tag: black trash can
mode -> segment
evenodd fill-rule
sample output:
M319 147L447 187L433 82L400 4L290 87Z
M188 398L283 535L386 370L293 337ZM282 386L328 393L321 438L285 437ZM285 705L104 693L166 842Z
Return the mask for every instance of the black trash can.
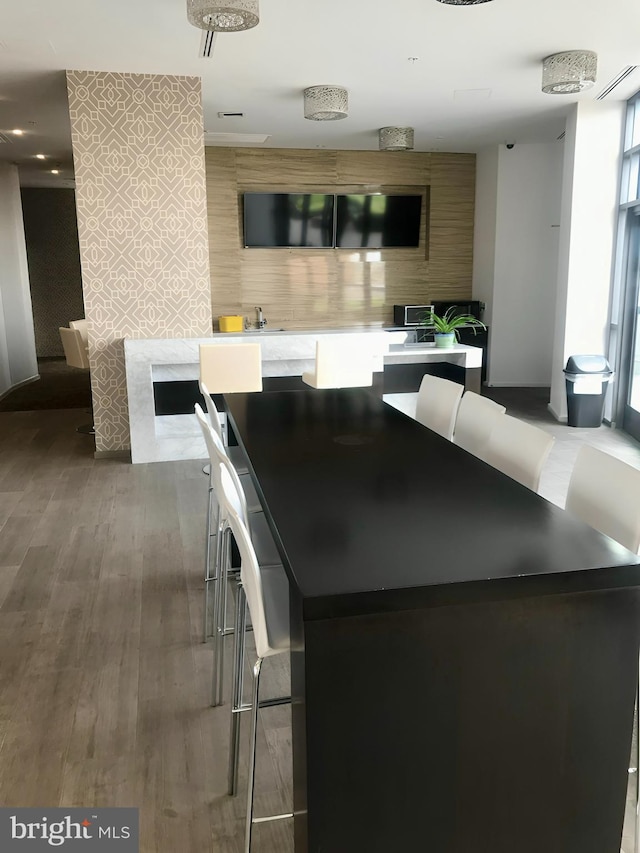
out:
M613 378L613 373L608 362L604 356L596 355L576 355L569 358L564 370L566 386L568 413L568 425L575 427L599 427L602 422L604 410L604 404L608 383Z

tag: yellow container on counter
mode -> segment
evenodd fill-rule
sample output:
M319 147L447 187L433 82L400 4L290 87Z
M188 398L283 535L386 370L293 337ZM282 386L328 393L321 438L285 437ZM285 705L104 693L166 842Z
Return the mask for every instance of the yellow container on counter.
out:
M239 332L243 331L243 316L239 315L227 315L223 316L219 316L219 328L221 332Z

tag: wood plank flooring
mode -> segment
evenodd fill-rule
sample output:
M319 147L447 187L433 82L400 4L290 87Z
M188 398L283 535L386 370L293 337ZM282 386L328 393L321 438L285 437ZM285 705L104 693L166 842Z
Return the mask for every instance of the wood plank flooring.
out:
M141 853L241 853L246 784L246 755L242 759L239 797L226 797L226 773L229 707L210 708L211 649L201 642L203 548L207 481L198 461L133 466L120 460L94 460L92 438L74 432L88 417L84 410L0 413L0 804L10 806L137 806L141 813ZM258 755L256 815L291 810L290 711L285 707L262 711ZM562 505L573 459L581 442L586 440L640 467L640 446L622 433L605 429L573 430L554 423L550 426L557 439L544 482L546 497ZM293 853L292 827L285 821L255 828L254 853ZM287 668L267 660L263 677L264 695L281 695L289 691ZM628 818L623 843L625 853L634 850L635 774L630 777ZM537 423L539 412L513 412ZM242 740L246 751L248 732L245 723Z
M239 853L242 849L247 764L243 755L239 797L225 795L229 707L210 708L211 648L201 642L203 549L207 481L198 461L134 466L119 460L93 460L93 440L74 431L88 416L81 410L0 413L0 803L9 806L139 806L142 853ZM256 815L291 810L290 711L285 707L264 710L258 752ZM255 853L292 853L292 827L286 821L255 828ZM265 663L264 695L280 695L288 690L286 667ZM248 732L245 723L242 740L246 751Z

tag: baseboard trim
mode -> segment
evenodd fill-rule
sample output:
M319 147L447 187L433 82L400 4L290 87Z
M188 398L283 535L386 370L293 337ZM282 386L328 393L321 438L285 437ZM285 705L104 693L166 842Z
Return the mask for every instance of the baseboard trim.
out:
M118 459L131 462L131 449L124 449L122 450L100 451L94 451L94 459Z
M40 374L37 374L31 377L13 385L8 389L0 395L0 401L2 400L11 393L21 387L29 384L40 379Z
M567 415L562 416L558 414L550 402L547 407L549 411L556 420L560 423L567 423L568 419Z

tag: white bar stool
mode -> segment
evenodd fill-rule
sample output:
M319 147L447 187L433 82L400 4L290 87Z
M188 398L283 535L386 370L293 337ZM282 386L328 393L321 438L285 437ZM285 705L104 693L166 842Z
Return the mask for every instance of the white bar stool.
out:
M236 618L229 768L229 794L235 795L237 788L239 749L240 715L249 710L251 717L251 727L244 851L250 853L253 825L257 823L292 818L292 813L257 818L253 816L258 712L259 708L290 703L290 697L259 701L259 692L261 669L265 658L288 652L290 648L289 615L289 594L288 581L281 565L264 568L259 565L245 519L241 498L226 466L220 466L221 500L229 531L233 534L241 555L240 581L236 603ZM253 681L251 703L246 705L242 704L243 671L245 648L245 617L247 604L251 618L257 658L252 668Z

